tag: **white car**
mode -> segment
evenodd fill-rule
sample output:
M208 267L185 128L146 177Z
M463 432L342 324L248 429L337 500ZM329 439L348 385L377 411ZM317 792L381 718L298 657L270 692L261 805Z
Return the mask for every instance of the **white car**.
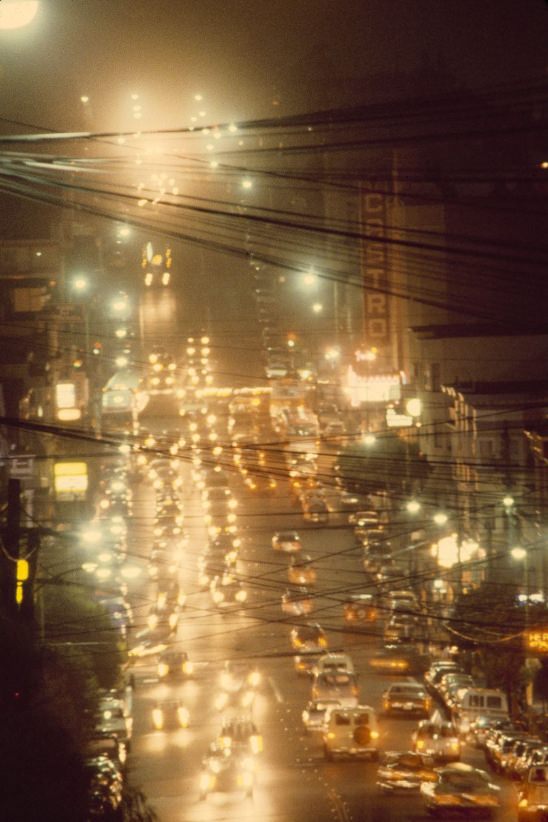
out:
M301 550L301 542L299 534L295 531L279 531L274 534L272 538L272 548L275 550L287 553L295 553Z
M314 678L311 691L311 699L320 700L334 700L340 703L344 707L354 707L358 705L359 701L359 689L356 675L345 672L328 672L317 674Z

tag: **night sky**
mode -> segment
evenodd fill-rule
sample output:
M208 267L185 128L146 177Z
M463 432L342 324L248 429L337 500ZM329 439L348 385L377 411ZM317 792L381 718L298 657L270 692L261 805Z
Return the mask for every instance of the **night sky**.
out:
M279 94L281 115L310 109L308 89L327 75L340 79L341 99L345 103L345 80L420 70L425 65L436 71L439 64L459 82L473 87L536 76L547 71L548 5L544 0L271 0L227 0L41 0L40 15L29 29L0 34L0 105L2 116L55 129L83 128L79 95L89 93L93 106L93 123L98 129L119 127L124 121L124 107L131 91L138 91L146 103L146 125L178 125L187 120L189 99L198 89L206 96L212 120L245 119L272 114L272 99ZM373 87L380 100L395 96L392 82L382 79Z

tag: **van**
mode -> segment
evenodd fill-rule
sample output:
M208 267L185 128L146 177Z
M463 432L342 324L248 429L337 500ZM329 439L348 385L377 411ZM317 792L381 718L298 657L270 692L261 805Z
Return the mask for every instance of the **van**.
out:
M331 708L327 710L323 738L325 759L332 760L336 755L354 757L365 755L377 760L379 753L379 731L375 712L370 706L358 705L354 707L339 707Z
M508 701L505 693L498 689L476 688L463 688L457 692L456 698L452 710L454 720L460 733L468 733L473 722L479 717L487 717L491 719L507 719L509 715Z
M344 653L328 653L323 655L317 660L313 674L328 673L344 673L355 674L355 670L353 662L349 655Z

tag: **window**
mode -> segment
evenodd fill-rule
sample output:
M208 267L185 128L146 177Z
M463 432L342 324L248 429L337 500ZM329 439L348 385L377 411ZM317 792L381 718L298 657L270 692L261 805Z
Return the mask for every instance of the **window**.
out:
M486 701L486 705L488 708L501 709L502 707L502 701L500 697L496 696L487 696Z
M335 717L335 724L338 726L348 726L351 724L350 719L350 717L346 715L336 714Z

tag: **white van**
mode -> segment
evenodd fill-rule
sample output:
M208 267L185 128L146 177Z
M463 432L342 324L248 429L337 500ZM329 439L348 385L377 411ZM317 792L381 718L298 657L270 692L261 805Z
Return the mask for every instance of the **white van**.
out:
M332 760L336 755L352 757L366 755L377 760L379 753L379 731L375 712L371 707L364 705L358 705L354 707L339 707L329 708L326 714L325 729L323 735L325 759Z
M454 721L460 733L468 733L471 725L480 716L496 720L509 718L509 710L508 701L505 693L498 689L474 688L466 688L458 690L452 712Z
M348 654L342 653L328 653L321 656L317 661L312 672L316 675L322 673L342 673L355 674L355 669L352 659Z

